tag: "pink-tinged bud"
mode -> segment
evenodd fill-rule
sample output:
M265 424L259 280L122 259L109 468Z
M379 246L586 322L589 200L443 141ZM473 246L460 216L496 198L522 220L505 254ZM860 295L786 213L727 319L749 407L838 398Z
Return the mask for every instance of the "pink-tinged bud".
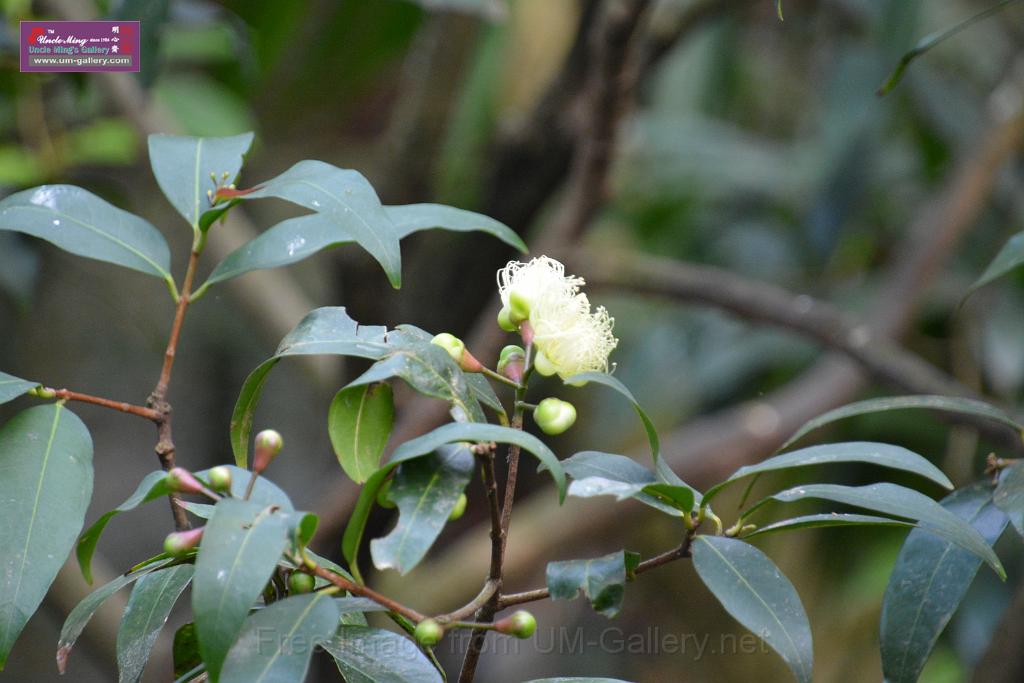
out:
M533 635L536 630L537 624L535 617L529 612L524 610L520 610L507 617L495 622L494 629L501 633L523 639L528 638Z
M507 345L501 351L497 368L499 373L517 383L521 382L525 366L525 353L524 349L516 345Z
M164 551L168 554L175 557L180 557L197 546L201 540L205 527L200 527L190 530L178 532L173 532L166 537L164 543Z
M254 472L259 473L263 472L282 449L283 445L283 439L277 431L272 429L262 431L256 436L255 441L253 468Z
M465 372L478 373L482 371L483 367L481 363L467 350L464 350L462 355L458 362L459 367Z
M166 474L166 481L170 489L175 492L184 493L199 493L204 490L204 486L196 479L192 473L185 469L180 467L174 467Z
M533 343L534 337L534 332L530 322L527 320L521 323L519 327L520 335L523 341L524 345L529 346Z

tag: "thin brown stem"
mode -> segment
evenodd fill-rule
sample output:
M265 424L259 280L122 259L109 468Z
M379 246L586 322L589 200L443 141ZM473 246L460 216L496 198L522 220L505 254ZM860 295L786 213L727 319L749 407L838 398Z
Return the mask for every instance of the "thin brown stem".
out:
M390 611L400 615L412 621L417 623L426 618L423 614L369 588L358 584L324 567L318 566L314 568L302 567L301 570L329 581L336 586L352 594L370 599L385 607Z
M200 253L200 247L192 249L184 281L182 286L168 343L165 351L163 364L158 382L153 394L161 400L165 397L170 381L177 348L186 310L189 304L194 279Z
M54 389L46 388L45 391L52 392L55 397L62 400L69 400L93 404L131 414L156 422L163 418L161 413L148 407L122 402L64 389Z

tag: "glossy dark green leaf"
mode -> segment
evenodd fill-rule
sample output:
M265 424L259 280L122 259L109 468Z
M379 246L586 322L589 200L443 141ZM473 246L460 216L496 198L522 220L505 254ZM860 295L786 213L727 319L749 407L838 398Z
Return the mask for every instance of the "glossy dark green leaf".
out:
M380 263L395 289L401 286L401 263L398 231L370 184L363 175L353 170L339 168L320 161L307 160L299 162L283 173L262 184L241 198L278 197L315 211L337 226L339 241L344 241L344 236L358 243Z
M886 526L894 526L912 528L916 526L914 522L878 516L842 513L829 513L800 516L774 523L743 534L742 538L748 538L759 535L805 528L814 528L844 526L863 526L867 525Z
M594 610L610 618L616 616L620 610L627 576L626 556L623 550L605 556L593 559L549 562L546 569L546 583L552 599L575 599L580 591L589 599Z
M485 422L486 418L463 372L444 349L427 341L416 340L398 344L392 344L386 356L348 385L346 389L384 381L398 376L421 394L446 401L451 404L453 417L458 421Z
M984 402L971 399L936 395L913 395L872 399L852 403L827 412L807 422L779 448L783 450L810 432L838 420L859 415L905 409L924 409L982 417L1006 425L1019 433L1024 427L1011 416L1000 409Z
M190 622L183 625L175 632L172 651L173 656L174 674L176 678L184 677L191 672L202 669L202 662L198 647L198 640L194 623Z
M295 355L345 355L374 359L381 358L388 350L385 341L386 328L378 326L361 326L350 318L343 307L323 307L310 312L282 341L274 355L251 372L245 381L235 406L231 422L231 442L236 464L244 469L247 465L249 441L253 425L254 413L270 371L282 358Z
M391 631L375 628L342 625L338 630L337 635L321 645L334 659L346 683L441 683L441 677L432 664L412 641Z
M678 510L643 492L644 487L659 481L655 474L630 458L625 456L594 451L586 451L575 454L561 463L568 476L574 480L569 489L569 496L586 497L605 495L613 495L618 499L633 498L670 515L681 516Z
M1017 463L1005 469L1000 478L993 497L994 504L1007 515L1017 532L1024 538L1024 463Z
M907 449L890 444L867 442L846 442L842 443L818 445L775 456L756 464L741 467L726 480L705 492L704 501L708 502L726 486L744 477L770 471L840 462L860 462L914 473L929 479L948 489L952 489L953 485L939 469L923 457Z
M523 253L529 250L519 235L503 223L481 214L445 205L421 203L408 205L386 206L385 211L394 224L401 238L420 231L432 229L440 229L458 232L484 232L497 238Z
M8 402L23 395L33 388L39 386L39 383L21 379L17 377L1 372L0 373L0 404Z
M565 475L560 462L555 455L545 444L535 437L523 431L495 425L472 423L450 423L405 443L396 449L389 463L393 463L415 455L422 455L433 451L445 444L457 442L491 442L515 444L536 456L543 466L550 474L558 487L560 500L564 500L566 488Z
M149 573L141 578L134 586L122 619L117 636L117 656L119 672L119 683L135 683L140 680L152 649L176 601L192 579L194 567L188 563Z
M700 535L694 538L692 545L693 565L701 579L716 597L729 614L778 653L801 683L809 683L812 679L813 658L812 635L807 617L795 588L772 561L760 550L742 541L722 536Z
M260 504L232 499L224 499L217 503L215 511L206 527L197 557L192 598L192 607L204 663L214 683L218 680L227 654L241 630L249 611L273 573L287 542L288 529L286 517Z
M687 486L679 486L661 483L646 485L642 492L653 497L683 513L688 513L692 511L694 507L695 499L694 490Z
M390 498L398 506L399 516L396 526L387 536L373 540L370 545L373 562L378 569L394 569L404 575L419 563L438 537L470 479L474 468L474 459L467 449L450 449L445 452L433 453L426 457L414 459L399 466L391 483Z
M930 498L912 489L889 483L881 483L866 486L854 487L826 484L813 484L795 487L766 498L746 511L744 517L770 500L786 502L808 499L823 499L863 508L902 518L914 520L925 530L938 535L977 555L986 561L1001 578L1005 579L1005 571L992 549L982 536L968 524Z
M73 254L119 265L164 279L173 288L173 280L170 274L170 254L166 241L157 229L141 218L118 208L84 189L68 185L46 185L13 194L0 201L0 229L25 233L48 241Z
M340 615L336 600L321 592L286 598L250 615L237 641L228 654L220 680L225 683L266 683L305 680L314 648L334 636Z
M343 555L355 579L362 582L357 563L359 551L366 525L380 489L387 481L392 472L399 464L421 458L435 451L441 458L448 459L462 457L459 452L469 455L469 449L461 445L441 445L434 449L423 451L408 451L404 453L395 452L389 461L372 475L363 486L347 523L342 541L342 549Z
M151 165L160 188L173 206L195 230L208 228L212 220L208 215L204 221L204 214L219 213L213 206L210 193L215 192L218 186L234 183L242 166L244 156L250 148L254 135L250 132L230 137L198 137L156 134L149 136L148 142Z
M497 396L492 385L483 375L475 373L464 373L465 378L471 393L480 403L490 408L498 413L504 413L505 409L500 400Z
M18 414L0 429L0 544L0 671L27 621L36 610L72 549L83 524L85 512L91 497L93 481L92 441L88 430L78 417L58 403L32 407Z
M91 561L97 544L107 525L111 519L119 513L131 510L142 504L166 495L171 492L166 483L166 473L162 470L157 470L146 475L131 496L116 508L104 514L79 537L76 547L76 556L82 573L88 584L92 583Z
M657 475L663 482L676 486L685 486L693 490L696 502L701 502L701 494L691 487L675 474L664 460L660 457L660 439L653 423L629 389L620 381L607 373L593 372L589 372L576 375L565 380L565 384L574 385L592 382L603 385L616 391L630 402L642 423L649 441Z
M152 572L159 570L174 561L168 558L155 562L137 570L120 576L93 591L75 606L65 620L59 638L56 658L59 671L64 674L67 664L67 660L71 650L87 624L95 613L106 600L117 591Z
M316 213L288 219L274 226L230 254L215 268L201 289L255 270L286 266L308 258L323 250L349 244L355 241L332 216ZM446 206L429 204L417 204L405 206L385 206L385 212L394 224L398 237L403 238L418 231L435 228L462 232L484 231L525 252L526 248L520 237L508 227L483 215Z
M328 414L328 431L332 445L340 465L352 480L359 484L363 483L377 470L393 425L394 409L391 386L386 383L372 383L344 389L338 392L331 403Z
M912 683L917 681L938 638L965 596L981 564L981 560L974 554L948 541L922 529L915 529L908 536L902 547L885 593L881 618L880 639L883 673L889 683ZM1007 516L991 504L992 488L984 482L954 492L942 501L943 508L969 523L990 544L994 544L1007 525Z

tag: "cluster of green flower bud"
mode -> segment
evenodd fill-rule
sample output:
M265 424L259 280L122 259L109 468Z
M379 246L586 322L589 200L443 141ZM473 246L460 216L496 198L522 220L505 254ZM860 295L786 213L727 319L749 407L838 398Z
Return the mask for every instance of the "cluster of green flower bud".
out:
M577 416L576 408L570 403L553 397L542 400L533 411L533 419L543 432L549 435L558 435L569 429L575 423Z

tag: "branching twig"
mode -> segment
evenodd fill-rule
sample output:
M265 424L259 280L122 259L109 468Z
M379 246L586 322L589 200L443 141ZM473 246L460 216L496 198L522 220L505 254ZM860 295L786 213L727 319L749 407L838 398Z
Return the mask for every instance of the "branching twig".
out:
M122 402L64 389L56 389L44 388L44 391L51 392L56 399L82 402L100 406L131 414L156 422L160 420L162 416L159 412L148 407Z
M369 588L351 581L340 575L330 570L320 566L311 569L304 566L301 570L324 579L338 587L354 595L367 598L385 607L391 611L415 622L421 621L426 618L423 614Z

